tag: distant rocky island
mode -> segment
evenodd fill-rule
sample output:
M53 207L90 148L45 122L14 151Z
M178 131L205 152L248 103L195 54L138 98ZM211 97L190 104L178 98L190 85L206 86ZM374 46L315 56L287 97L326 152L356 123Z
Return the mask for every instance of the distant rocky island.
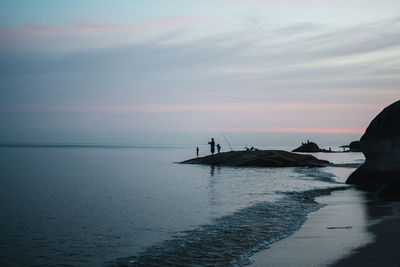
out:
M303 144L299 147L291 151L294 152L306 152L310 153L317 152L322 152L322 151L317 144L313 142L308 141L305 143L301 143Z
M354 184L365 190L375 193L377 197L393 198L400 199L400 100L387 107L376 116L371 122L366 130L365 134L361 138L359 143L360 149L366 158L365 163L350 175L345 183Z
M332 151L331 148L327 149L323 148L321 148L314 142L307 141L306 143L302 143L302 145L293 150L292 151L292 152L311 153L323 152L328 153L334 153L353 152L361 152L360 150L359 141L354 141L352 142L348 145L344 145L339 148L343 148L343 151Z
M279 150L257 150L253 151L234 151L205 156L192 159L180 162L184 164L200 164L216 166L245 167L324 167L332 164L328 161L319 159L311 155L300 154Z

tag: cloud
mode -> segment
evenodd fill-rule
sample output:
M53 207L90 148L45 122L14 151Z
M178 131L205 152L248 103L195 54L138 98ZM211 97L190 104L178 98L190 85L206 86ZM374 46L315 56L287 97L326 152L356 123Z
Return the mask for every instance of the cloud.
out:
M259 133L310 133L341 134L358 134L362 135L365 131L364 127L359 129L351 128L252 128L252 130L251 131Z
M382 76L395 76L399 69L400 45L399 18L382 23L363 25L347 29L336 29L310 24L301 24L288 27L276 28L269 26L239 29L198 38L194 37L179 43L171 43L165 41L183 37L188 33L184 30L161 35L164 38L158 38L139 43L112 45L102 48L90 49L85 46L55 56L45 51L39 52L16 51L12 53L5 51L0 54L2 61L8 63L1 66L1 75L13 75L65 73L100 73L114 75L151 76L178 78L183 75L195 79L218 79L243 82L259 80L269 82L288 80L311 80L316 81L320 79L335 80L339 77L343 80L350 79L356 75L368 75L367 79L377 79ZM80 37L72 36L69 43L80 44ZM105 32L109 26L89 26ZM389 77L395 85L399 80L394 77ZM166 18L154 24L162 24L170 19ZM190 21L190 18L182 18L182 21ZM354 78L360 81L359 77Z
M190 23L198 23L203 22L216 21L217 18L196 16L176 16L174 17L166 17L150 20L146 22L138 24L107 24L85 23L77 23L73 25L65 26L52 26L35 24L27 25L22 27L4 28L0 29L0 36L12 38L13 37L21 37L29 35L34 37L38 35L49 34L82 33L86 33L92 31L99 31L132 30L147 30L164 27L175 26L173 27Z
M0 107L0 112L17 112L64 113L88 113L95 112L101 114L156 114L167 113L186 112L201 111L224 112L257 112L280 111L302 111L306 110L311 111L336 110L345 110L349 111L370 109L375 110L376 106L369 104L354 104L332 103L315 103L293 102L267 102L263 103L259 102L245 103L247 102L231 103L223 103L191 104L180 104L136 105L103 105L97 104L87 105L89 104L54 106L48 105L46 106L38 105L4 106Z
M123 40L110 38L119 30L125 34L132 34L131 29L111 29L104 25L90 26L79 28L79 34L71 30L67 35L50 32L45 34L47 38L27 36L27 46L42 48L30 50L18 45L11 51L0 48L0 103L3 122L20 121L19 126L28 121L32 121L32 125L54 120L54 124L64 123L65 128L94 125L128 129L177 130L227 129L238 131L302 131L360 133L380 108L394 101L398 96L400 61L399 19L361 25L349 28L336 28L331 26L310 24L297 24L283 27L267 25L247 26L240 24L230 26L229 30L219 30L205 33L186 24L186 19L169 22L167 18L165 22L180 25L171 31L155 32L152 38L140 39L136 33L146 34L145 30L135 28L133 36ZM92 43L105 39L113 39L102 46ZM95 32L100 36L84 35L84 31ZM18 40L8 39L9 47ZM29 120L27 114L34 114L35 120ZM55 115L53 119L46 120L49 114Z
M316 2L312 0L217 0L217 1L225 3L241 5L248 6L260 7L264 7L274 5L299 5L308 6L312 3Z

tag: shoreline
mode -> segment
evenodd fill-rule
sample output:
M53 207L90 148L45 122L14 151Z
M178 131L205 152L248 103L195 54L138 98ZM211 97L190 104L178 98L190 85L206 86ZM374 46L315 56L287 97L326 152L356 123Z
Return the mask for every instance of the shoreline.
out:
M262 266L332 266L339 267L344 266L376 266L383 262L383 258L390 258L393 266L399 266L400 261L400 246L397 241L400 236L400 229L397 229L400 222L399 216L393 212L400 210L400 203L376 200L366 193L353 188L347 190L333 191L330 195L317 197L315 201L326 206L314 212L309 213L305 222L293 235L272 244L270 248L256 253L251 258L253 267ZM366 265L367 261L372 264ZM327 229L332 227L337 229ZM387 248L395 248L391 250Z

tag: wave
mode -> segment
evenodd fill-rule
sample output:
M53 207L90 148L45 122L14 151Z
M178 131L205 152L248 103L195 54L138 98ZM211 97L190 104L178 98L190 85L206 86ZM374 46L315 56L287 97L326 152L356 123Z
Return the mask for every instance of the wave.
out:
M316 210L324 206L314 201L315 197L329 194L335 190L342 190L349 187L346 186L323 189L315 189L303 192L282 192L282 198L275 202L260 202L236 212L230 215L215 219L212 224L204 225L196 229L179 233L173 238L150 247L132 257L121 258L105 264L107 266L232 266L243 266L251 263L251 255L260 250L267 248L273 243L290 235L304 223L308 213Z
M306 180L314 180L331 183L334 184L342 184L338 182L337 182L335 178L337 176L332 173L324 171L322 168L313 168L295 167L297 168L293 168L293 172L297 174L296 178L300 178Z

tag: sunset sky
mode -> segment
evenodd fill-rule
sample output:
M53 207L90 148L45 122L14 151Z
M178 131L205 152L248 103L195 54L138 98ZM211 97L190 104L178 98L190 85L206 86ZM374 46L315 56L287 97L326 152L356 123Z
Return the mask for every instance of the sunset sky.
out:
M249 138L268 144L280 144L290 140L296 143L309 136L324 141L351 141L359 138L375 115L386 106L400 99L400 0L343 0L329 1L297 0L229 0L107 1L103 0L81 1L5 1L0 2L0 142L56 142L158 144L204 142L203 138L223 132L238 144L247 143Z

